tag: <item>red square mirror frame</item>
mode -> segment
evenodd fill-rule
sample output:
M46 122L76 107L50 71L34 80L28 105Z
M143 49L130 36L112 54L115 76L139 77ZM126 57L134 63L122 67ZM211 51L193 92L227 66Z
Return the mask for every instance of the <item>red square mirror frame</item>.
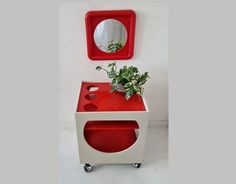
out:
M121 60L130 59L133 57L134 51L135 32L136 16L135 12L132 10L106 10L102 11L88 11L85 17L86 30L87 50L88 57L92 60ZM125 32L124 42L120 42L122 43L119 50L115 51L111 49L108 53L109 44L108 47L102 46L98 46L97 38L95 34L99 33L104 30L105 25L110 24L109 30L111 26L116 32L117 28L116 29L115 25L110 25L111 21L115 22L114 23L118 22L126 29L123 29ZM100 38L103 39L107 37L107 33L104 37L100 33ZM113 39L107 41L108 43L113 41ZM97 28L101 28L97 32ZM107 22L107 24L103 24ZM101 27L98 26L101 25Z

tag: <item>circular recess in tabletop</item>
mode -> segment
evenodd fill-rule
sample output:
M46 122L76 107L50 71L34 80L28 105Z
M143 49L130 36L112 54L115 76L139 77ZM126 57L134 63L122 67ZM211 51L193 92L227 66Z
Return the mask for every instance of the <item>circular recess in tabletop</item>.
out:
M96 111L96 110L98 107L96 105L92 104L87 104L82 107L87 111Z
M93 100L97 98L97 95L93 93L88 93L90 94L85 95L85 98L89 100Z
M97 91L98 89L98 87L94 85L90 85L85 88L89 91Z

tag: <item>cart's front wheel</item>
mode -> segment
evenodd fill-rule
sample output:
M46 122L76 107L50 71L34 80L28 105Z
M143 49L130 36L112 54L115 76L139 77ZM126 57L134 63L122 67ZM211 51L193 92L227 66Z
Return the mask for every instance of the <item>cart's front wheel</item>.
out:
M93 169L91 165L89 164L85 164L84 167L85 172L91 172Z
M135 163L133 164L136 168L140 168L141 164L142 163Z

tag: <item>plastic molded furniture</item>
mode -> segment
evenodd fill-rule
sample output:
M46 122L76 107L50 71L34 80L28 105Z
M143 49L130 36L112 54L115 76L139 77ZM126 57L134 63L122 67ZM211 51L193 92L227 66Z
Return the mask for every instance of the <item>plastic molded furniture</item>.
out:
M78 142L80 163L84 165L85 172L89 172L93 169L92 164L120 163L132 163L136 168L140 167L143 160L148 121L148 107L143 97L136 95L132 96L128 101L125 98L123 93L117 92L110 92L111 88L110 83L104 82L82 82L77 108L75 113L77 136Z

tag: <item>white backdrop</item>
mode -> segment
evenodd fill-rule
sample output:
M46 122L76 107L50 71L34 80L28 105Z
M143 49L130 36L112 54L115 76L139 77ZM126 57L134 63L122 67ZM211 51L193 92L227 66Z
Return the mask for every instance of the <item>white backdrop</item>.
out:
M88 10L100 10L133 9L136 13L136 27L135 44L134 57L130 60L125 60L117 61L117 66L132 65L139 67L142 72L148 71L151 78L145 86L145 94L144 94L150 109L150 115L149 119L152 121L157 121L168 120L168 7L166 3L147 2L131 1L122 1L112 0L104 2L88 0L76 3L61 3L59 6L59 30L60 74L60 85L59 106L60 122L74 122L74 113L76 109L81 80L96 81L108 81L104 72L95 72L95 67L98 65L106 65L108 61L91 61L87 56L85 26L85 15Z

